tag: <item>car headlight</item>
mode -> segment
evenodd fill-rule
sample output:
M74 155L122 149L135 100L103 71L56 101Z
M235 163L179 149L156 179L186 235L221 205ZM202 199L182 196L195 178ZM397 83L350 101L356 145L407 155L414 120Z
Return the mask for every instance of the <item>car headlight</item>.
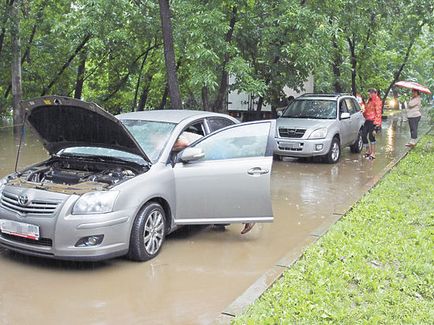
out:
M321 139L326 137L327 135L327 128L321 128L314 130L309 137L309 139Z
M102 191L100 192L90 192L83 195L77 200L72 210L72 214L78 215L79 214L100 214L112 212L114 204L119 193L118 191Z

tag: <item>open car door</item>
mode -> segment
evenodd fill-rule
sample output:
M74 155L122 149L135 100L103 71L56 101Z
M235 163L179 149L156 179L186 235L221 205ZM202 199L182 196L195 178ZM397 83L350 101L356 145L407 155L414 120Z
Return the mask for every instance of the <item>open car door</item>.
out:
M260 222L273 222L270 187L275 121L261 121L231 126L218 131L202 139L179 154L178 161L174 167L176 198L176 207L174 217L176 225L191 224L218 224Z

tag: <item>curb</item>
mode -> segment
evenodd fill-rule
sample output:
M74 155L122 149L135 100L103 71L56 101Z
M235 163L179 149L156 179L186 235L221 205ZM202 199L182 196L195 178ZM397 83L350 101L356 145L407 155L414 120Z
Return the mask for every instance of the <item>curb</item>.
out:
M357 202L361 200L376 184L398 164L401 160L407 156L411 149L404 152L402 156L396 158L386 165L379 175L365 184L366 192L343 213L334 212L330 218L335 218L331 223L325 226L323 225L314 230L307 238L302 247L296 250L292 250L284 256L259 278L235 300L223 310L213 323L218 325L229 324L236 317L246 312L251 305L267 290L278 280L282 277L284 272L299 260L303 256L306 249L329 231L333 225L348 213ZM428 130L421 135L424 136L432 131L432 127L428 127Z

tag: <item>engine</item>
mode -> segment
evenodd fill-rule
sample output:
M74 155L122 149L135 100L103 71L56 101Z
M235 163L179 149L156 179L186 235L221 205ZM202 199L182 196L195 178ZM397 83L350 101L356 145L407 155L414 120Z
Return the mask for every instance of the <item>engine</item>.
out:
M125 163L120 164L89 160L66 158L59 158L58 157L49 160L42 164L34 166L22 172L17 179L13 180L12 184L60 192L68 193L72 192L78 194L94 190L102 190L110 187L132 178L146 171L145 167L133 163L129 164Z

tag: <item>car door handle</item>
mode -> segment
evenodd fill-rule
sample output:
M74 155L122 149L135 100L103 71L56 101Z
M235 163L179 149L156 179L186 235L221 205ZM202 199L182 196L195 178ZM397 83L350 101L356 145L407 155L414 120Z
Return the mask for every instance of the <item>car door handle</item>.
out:
M247 173L250 175L257 176L257 175L261 175L269 173L269 170L265 169L263 169L260 167L256 167L249 169Z

